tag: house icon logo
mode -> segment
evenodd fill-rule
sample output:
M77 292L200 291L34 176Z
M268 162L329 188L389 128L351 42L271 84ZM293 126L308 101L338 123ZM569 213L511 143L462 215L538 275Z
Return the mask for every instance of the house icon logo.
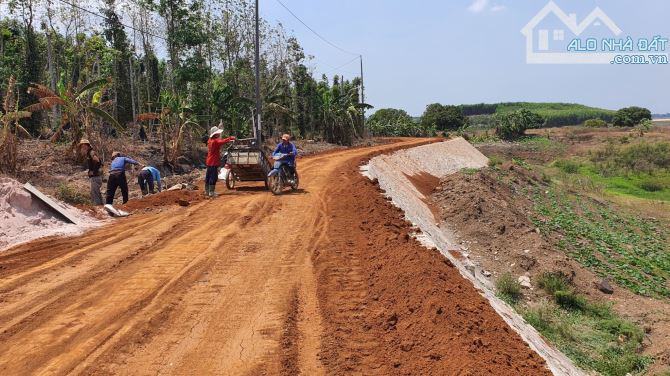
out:
M588 51L584 52L569 51L566 47L567 43L585 34L595 33L611 38L620 36L622 31L610 17L597 6L588 16L578 23L576 14L566 14L554 1L550 1L520 32L526 37L526 63L531 64L610 64L616 54L611 52Z

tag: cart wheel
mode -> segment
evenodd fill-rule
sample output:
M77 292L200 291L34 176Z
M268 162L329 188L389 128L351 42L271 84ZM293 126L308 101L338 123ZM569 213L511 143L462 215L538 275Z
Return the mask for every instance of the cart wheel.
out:
M230 190L234 189L235 185L235 177L233 171L231 171L226 175L225 184L226 182L226 187Z
M282 193L283 187L283 183L281 178L278 174L268 178L268 183L270 191L275 195L279 195Z

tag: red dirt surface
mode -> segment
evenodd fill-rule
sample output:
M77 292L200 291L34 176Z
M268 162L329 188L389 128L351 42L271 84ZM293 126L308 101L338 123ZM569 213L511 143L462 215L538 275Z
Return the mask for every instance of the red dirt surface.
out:
M430 210L433 216L433 219L437 221L440 217L440 213L439 209L430 198L436 188L440 183L440 179L437 177L424 171L420 171L413 175L404 174L407 178L423 196L422 200Z
M204 194L202 190L177 190L175 191L166 191L144 197L140 199L131 199L125 204L118 206L119 209L130 212L152 209L174 205L180 205L180 201L184 201L190 204L196 203L205 199Z
M356 374L535 375L548 375L544 361L525 344L503 321L469 282L465 281L445 257L435 250L427 250L409 235L414 229L403 218L403 213L382 196L374 184L358 174L351 173L341 177L337 185L331 188L328 196L347 198L331 201L329 207L328 246L315 250L313 260L318 277L318 292L327 334L323 338L322 360L330 374ZM431 192L435 181L424 176L415 182L423 191ZM353 159L346 169L354 172L359 162Z
M276 197L262 190L235 190L213 200L204 200L197 191L177 191L130 202L125 210L141 210L163 204L174 208L150 214L137 213L77 237L46 239L19 246L0 255L0 342L12 346L0 346L0 374L264 374L465 375L549 375L543 361L503 321L473 287L439 253L425 249L408 235L413 229L369 181L359 174L359 163L374 154L422 144L435 140L403 139L398 144L338 151L301 159L301 189ZM198 201L185 208L174 207L177 200Z

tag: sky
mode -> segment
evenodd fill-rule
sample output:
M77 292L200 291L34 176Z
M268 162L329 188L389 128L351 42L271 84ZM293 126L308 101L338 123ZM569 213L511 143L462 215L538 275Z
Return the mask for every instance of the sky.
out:
M635 105L649 108L655 113L670 113L670 65L526 65L526 44L521 29L547 4L547 0L418 0L414 1L388 0L280 0L308 25L331 42L345 50L363 55L366 101L377 108L400 108L415 116L420 115L429 103L456 104L509 101L562 102L577 103L611 109ZM670 38L670 0L554 0L566 14L576 13L578 23L596 7L600 7L623 31L623 36L651 38L658 35ZM322 41L298 21L275 0L260 0L261 16L271 22L280 22L299 39L307 54L314 55L315 76L340 74L349 79L359 75L360 66L354 55L343 52ZM670 53L670 44L665 52Z

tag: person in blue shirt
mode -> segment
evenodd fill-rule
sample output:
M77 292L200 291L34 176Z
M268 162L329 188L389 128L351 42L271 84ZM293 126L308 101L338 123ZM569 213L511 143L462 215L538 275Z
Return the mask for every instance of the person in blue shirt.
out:
M286 134L282 134L282 141L276 147L272 154L273 158L274 157L280 154L286 154L287 156L281 160L275 161L274 168L277 169L283 165L287 165L292 175L295 175L295 159L298 153L296 146L290 142L290 135Z
M117 188L121 189L124 205L128 200L128 186L125 173L125 168L127 164L143 167L140 163L130 158L122 156L120 152L116 151L112 153L112 160L107 184L106 199L106 204L112 205L113 203Z
M138 176L138 183L142 192L143 196L150 193L155 194L154 183L158 186L158 192L162 192L161 178L160 171L152 166L146 166L139 172Z

